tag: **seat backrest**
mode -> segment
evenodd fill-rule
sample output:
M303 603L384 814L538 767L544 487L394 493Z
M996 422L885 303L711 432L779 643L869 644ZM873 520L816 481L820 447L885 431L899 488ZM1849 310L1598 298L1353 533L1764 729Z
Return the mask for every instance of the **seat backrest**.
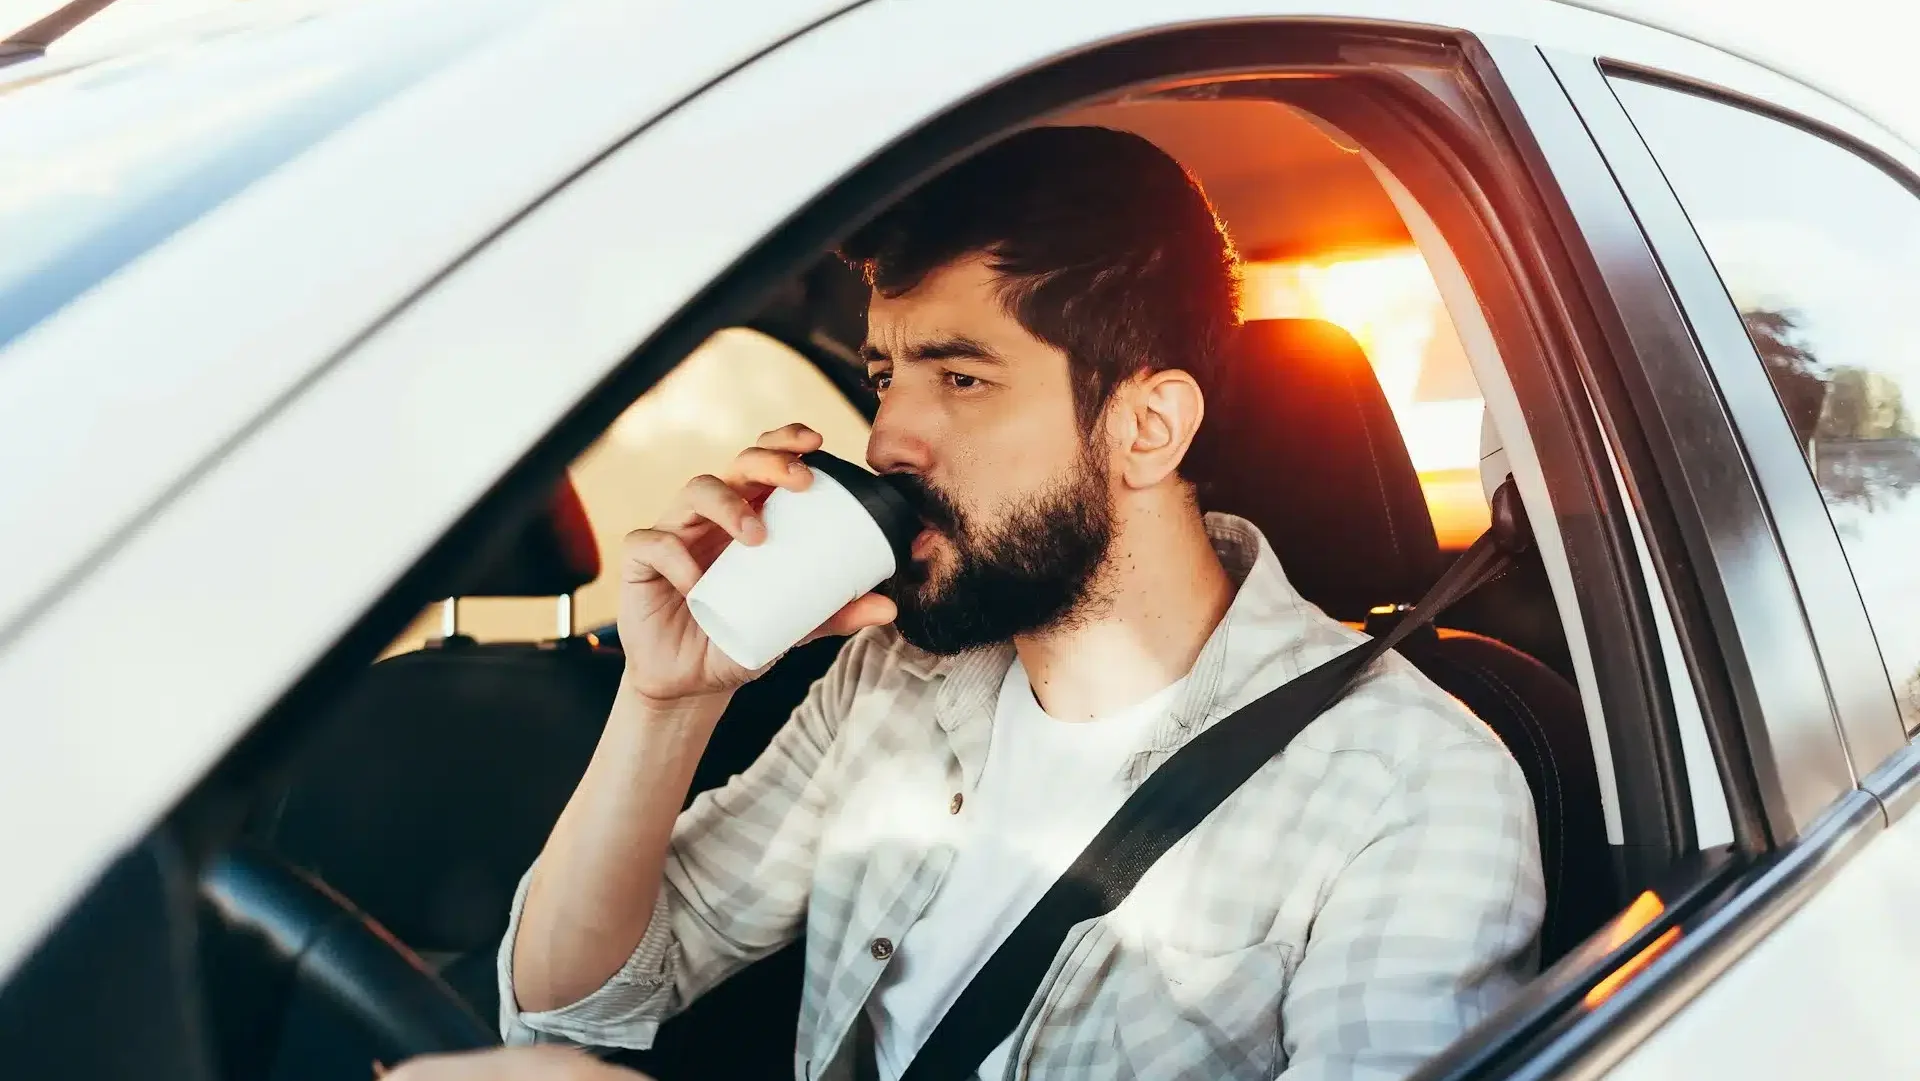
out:
M1467 631L1441 628L1412 636L1400 646L1400 653L1494 729L1521 767L1534 798L1548 906L1541 933L1541 958L1549 964L1582 941L1621 907L1604 822L1601 791L1576 687L1537 660L1502 642Z
M1422 490L1396 420L1363 351L1344 329L1316 320L1265 320L1246 323L1208 405L1202 434L1190 462L1204 508L1245 516L1263 531L1299 593L1336 618L1362 625L1372 611L1416 601L1441 570L1441 557ZM1443 629L1414 636L1400 651L1434 682L1461 701L1494 730L1523 769L1534 797L1549 904L1542 937L1543 960L1551 961L1591 932L1618 906L1593 753L1577 689L1537 659L1487 635Z
M583 636L540 642L481 643L458 634L381 661L363 673L275 803L263 808L256 825L266 846L330 883L409 945L424 953L491 950L500 938L516 882L535 857L592 755L623 671L623 657ZM599 560L588 520L570 484L563 483L548 506L494 547L462 589L469 596L567 596L599 575Z
M1201 434L1190 455L1189 475L1198 482L1203 509L1230 512L1260 525L1298 592L1334 618L1357 622L1384 597L1407 602L1421 596L1441 571L1439 548L1418 479L1392 411L1363 352L1343 328L1320 320L1278 319L1246 322L1207 402ZM1293 521L1301 528L1275 528Z

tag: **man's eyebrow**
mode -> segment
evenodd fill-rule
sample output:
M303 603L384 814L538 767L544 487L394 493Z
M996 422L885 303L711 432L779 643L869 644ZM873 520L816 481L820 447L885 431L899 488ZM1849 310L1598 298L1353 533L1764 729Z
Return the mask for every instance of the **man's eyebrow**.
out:
M979 341L963 335L957 335L948 338L916 344L910 351L914 359L925 361L956 359L976 360L994 364L1005 364L1005 360L997 351Z
M962 359L1002 365L1006 363L1005 358L995 350L978 340L962 335L915 343L907 349L907 359L915 361L932 361ZM893 359L885 350L868 341L859 350L860 359L868 363L883 363Z

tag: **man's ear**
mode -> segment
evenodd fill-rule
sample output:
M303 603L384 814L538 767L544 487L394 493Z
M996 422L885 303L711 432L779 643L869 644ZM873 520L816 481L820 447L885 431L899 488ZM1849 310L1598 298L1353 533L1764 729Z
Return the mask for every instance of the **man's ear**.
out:
M1129 488L1147 489L1174 477L1197 433L1204 414L1204 398L1196 381L1185 371L1170 369L1138 375L1122 386L1116 396L1117 444L1119 476Z

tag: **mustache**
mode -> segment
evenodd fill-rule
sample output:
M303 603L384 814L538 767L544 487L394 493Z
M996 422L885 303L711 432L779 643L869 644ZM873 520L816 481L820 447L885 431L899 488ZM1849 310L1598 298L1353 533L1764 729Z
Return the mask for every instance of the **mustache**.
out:
M917 474L895 473L888 476L887 481L907 499L913 510L927 527L951 536L957 536L961 530L964 516L956 503L946 494Z

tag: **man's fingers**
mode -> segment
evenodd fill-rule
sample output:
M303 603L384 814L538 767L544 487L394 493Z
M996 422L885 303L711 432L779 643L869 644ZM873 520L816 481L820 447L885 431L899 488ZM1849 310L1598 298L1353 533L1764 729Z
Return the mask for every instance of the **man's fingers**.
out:
M761 434L758 444L739 453L721 476L703 475L690 480L679 497L655 524L655 528L681 532L708 520L720 526L732 537L753 545L765 537L755 508L772 488L803 490L812 483L812 471L798 460L800 455L820 448L823 437L803 424L793 424Z
M630 532L623 541L625 561L624 577L627 582L637 584L664 577L681 595L688 594L704 572L682 541L670 532L653 529L645 529Z
M796 452L756 447L742 451L735 459L727 475L728 482L736 486L750 485L760 488L782 487L797 491L803 490L811 484L812 474Z
M696 515L719 526L732 537L749 545L757 544L765 538L764 522L745 496L718 478L711 475L702 475L692 479L683 490L684 505Z
M756 443L756 447L802 453L820 449L823 443L823 436L801 423L792 423L762 434Z

